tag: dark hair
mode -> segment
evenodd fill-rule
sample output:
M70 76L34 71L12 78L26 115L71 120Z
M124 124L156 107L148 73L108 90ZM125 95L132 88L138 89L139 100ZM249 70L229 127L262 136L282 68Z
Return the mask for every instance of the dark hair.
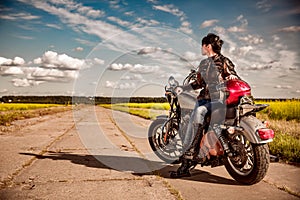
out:
M220 37L212 33L210 33L202 39L202 47L205 43L205 45L211 44L212 48L215 53L219 54L221 53L221 49L224 42L220 38Z

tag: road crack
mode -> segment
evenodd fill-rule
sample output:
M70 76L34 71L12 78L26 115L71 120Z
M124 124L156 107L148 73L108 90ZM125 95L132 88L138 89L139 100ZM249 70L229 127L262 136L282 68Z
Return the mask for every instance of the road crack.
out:
M29 167L33 164L34 161L38 159L37 156L34 156L34 157L26 161L22 166L15 170L12 174L7 176L4 180L0 182L0 189L3 189L7 187L11 187L14 185L14 181L17 176L25 169ZM47 153L49 148L56 142L60 140L63 137L71 130L75 127L75 124L73 124L73 125L60 135L53 140L47 145L36 155L41 156L42 156L46 153Z

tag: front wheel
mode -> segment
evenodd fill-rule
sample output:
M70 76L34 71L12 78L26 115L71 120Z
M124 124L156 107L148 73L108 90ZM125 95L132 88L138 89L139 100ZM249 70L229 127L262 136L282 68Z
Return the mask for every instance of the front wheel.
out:
M243 184L250 185L257 183L262 180L265 176L267 172L269 166L270 160L269 149L267 144L254 144L249 141L242 133L237 134L233 137L231 145L234 150L232 157L225 157L224 162L225 166L229 174L237 181Z
M165 118L159 118L154 121L151 124L148 131L148 140L151 147L154 152L159 158L168 163L172 163L178 160L178 159L182 154L182 141L178 133L178 128L179 127L175 128L173 122Z

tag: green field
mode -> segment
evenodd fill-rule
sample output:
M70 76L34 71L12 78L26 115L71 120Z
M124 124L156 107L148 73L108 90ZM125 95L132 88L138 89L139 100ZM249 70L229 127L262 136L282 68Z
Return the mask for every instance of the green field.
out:
M289 100L285 101L258 101L255 103L266 104L271 105L265 109L257 114L257 117L262 120L267 120L270 122L270 126L275 132L275 137L273 142L269 143L270 150L271 154L279 156L283 161L300 163L300 100ZM169 103L125 103L121 104L103 104L99 106L130 113L147 119L155 119L156 116L161 114L163 112L157 112L158 110L165 111L169 109Z

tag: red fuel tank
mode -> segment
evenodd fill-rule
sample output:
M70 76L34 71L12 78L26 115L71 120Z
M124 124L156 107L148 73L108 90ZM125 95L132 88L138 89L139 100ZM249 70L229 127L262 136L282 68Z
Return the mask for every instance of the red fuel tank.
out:
M226 83L226 88L229 95L226 100L226 103L227 105L238 104L241 97L246 96L250 96L251 94L251 88L249 85L249 84L242 80L236 79L232 80L228 80Z

